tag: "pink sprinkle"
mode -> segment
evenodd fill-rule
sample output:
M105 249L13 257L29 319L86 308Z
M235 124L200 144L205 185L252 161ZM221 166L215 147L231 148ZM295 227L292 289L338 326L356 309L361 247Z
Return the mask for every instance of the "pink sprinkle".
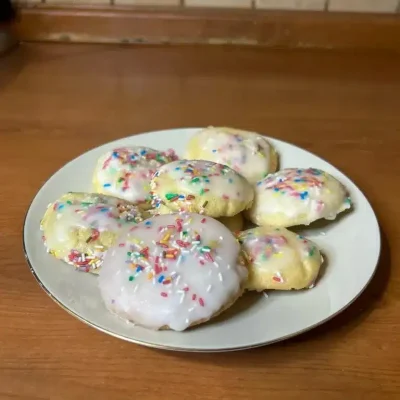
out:
M204 300L201 298L199 298L199 302L200 306L204 307Z
M210 262L214 262L214 260L210 253L204 253L204 257Z
M201 223L206 223L206 218L203 218L201 221Z
M317 204L317 212L321 212L322 211L324 207L324 203L322 201L318 201Z
M199 260L199 261L201 265L205 265L205 262L203 260Z
M281 283L282 282L281 278L274 276L272 279L277 282Z
M224 194L222 197L224 200L229 200L229 196L228 196Z
M125 243L121 243L117 246L121 247L125 247Z
M162 292L160 293L162 297L168 297L168 294L166 292Z
M183 291L188 292L189 291L189 287L185 287L184 286Z
M156 276L157 275L161 273L162 271L163 273L163 268L161 267L157 264L154 267L154 271Z
M196 300L197 296L198 295L194 294L193 293L192 298L193 301Z
M112 158L112 156L109 156L104 163L102 168L103 170L107 168Z
M188 242L183 242L182 240L178 240L175 242L179 245L178 246L186 248L191 246L192 245Z

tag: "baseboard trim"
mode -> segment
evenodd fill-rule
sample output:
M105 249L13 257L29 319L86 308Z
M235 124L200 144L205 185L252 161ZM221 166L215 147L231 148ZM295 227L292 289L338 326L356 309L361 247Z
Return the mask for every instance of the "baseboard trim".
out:
M199 10L129 8L112 6L104 7L75 6L63 7L39 5L20 9L18 20L15 25L15 30L21 41L72 42L78 43L161 44L176 44L180 43L201 44L229 44L252 45L274 48L358 49L400 50L400 17L395 15L348 14L321 12L265 12L250 10L225 10L203 9Z

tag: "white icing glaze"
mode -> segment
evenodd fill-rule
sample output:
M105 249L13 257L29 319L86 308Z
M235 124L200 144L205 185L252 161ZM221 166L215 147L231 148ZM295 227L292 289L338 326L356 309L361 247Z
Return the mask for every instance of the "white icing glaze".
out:
M111 233L109 240L115 235L115 239L124 227L134 225L142 220L141 215L138 208L121 199L103 195L79 193L68 193L49 206L41 223L44 243L49 252L58 258L64 259L64 261L86 272L98 268L101 264L102 258L107 248L99 239L103 232ZM79 243L79 229L86 229L91 233L89 238L83 243ZM86 253L81 252L83 247Z
M122 318L152 329L168 328L181 331L198 322L207 320L226 306L230 305L241 293L247 274L247 268L238 264L239 245L229 230L216 220L196 214L173 214L156 216L139 224L119 239L118 243L113 250L107 253L99 277L99 286L103 300L108 308Z
M195 196L194 201L202 196L212 196L220 200L227 201L231 200L240 202L246 205L252 201L254 194L252 188L244 178L233 170L225 165L203 160L180 160L164 165L158 169L152 181L152 190L157 194L163 189L161 181L164 175L168 175L174 183L174 185L179 193L171 193L177 196L179 200L185 199L185 195L189 194ZM164 201L171 201L170 197L160 199ZM173 188L166 187L167 191ZM159 187L156 182L160 182ZM180 190L184 193L179 192Z
M318 219L334 219L338 213L351 207L351 201L344 186L332 176L325 172L318 169L312 168L305 169L299 168L289 168L267 176L267 177L256 183L254 203L249 213L253 222L260 225L270 223L275 225L278 220L274 219L269 222L269 218L273 218L277 215L281 215L281 226L290 226L290 224L308 224Z
M177 159L177 157L172 150L165 152L158 151L147 147L122 147L106 153L99 160L94 175L94 182L97 190L101 193L112 195L136 203L148 203L151 201L150 196L150 181L157 168L164 164Z
M322 261L320 251L314 243L304 237L291 232L284 228L264 227L258 227L241 232L238 236L238 240L242 247L242 252L250 268L250 274L247 287L250 289L263 290L272 288L277 289L283 288L288 289L294 288L299 289L312 286L317 275Z
M276 165L276 154L267 140L262 136L256 133L229 128L221 127L210 127L199 132L195 136L195 143L199 145L199 149L188 149L189 156L191 151L196 152L200 158L227 165L245 177L251 182L254 183L265 176L269 173L275 171Z

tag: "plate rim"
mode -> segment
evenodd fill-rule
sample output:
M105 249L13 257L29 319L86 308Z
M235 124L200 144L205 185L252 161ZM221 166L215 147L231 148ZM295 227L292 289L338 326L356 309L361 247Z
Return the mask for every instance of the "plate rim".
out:
M36 272L29 257L25 240L26 226L29 213L35 200L43 188L48 182L54 176L65 167L86 154L101 147L106 147L112 143L138 136L157 133L161 134L171 131L195 131L203 128L194 128L182 127L180 128L172 128L139 133L109 141L85 151L64 164L48 177L36 192L30 202L24 217L22 229L22 240L24 257L32 274L42 290L59 306L66 312L85 324L101 332L119 339L132 343L155 349L188 353L220 353L247 350L266 346L281 342L303 334L316 328L331 320L351 306L364 292L374 278L378 268L382 253L382 240L381 227L375 211L371 203L365 194L351 178L330 162L318 155L293 143L264 134L256 132L264 137L268 140L277 141L289 145L306 152L332 166L352 183L362 195L372 211L378 234L378 252L373 272L367 281L358 293L344 306L326 318L319 321L303 329L281 337L276 339L245 346L236 346L217 349L179 347L154 343L132 338L106 329L90 321L68 308L61 300L57 299L43 283Z

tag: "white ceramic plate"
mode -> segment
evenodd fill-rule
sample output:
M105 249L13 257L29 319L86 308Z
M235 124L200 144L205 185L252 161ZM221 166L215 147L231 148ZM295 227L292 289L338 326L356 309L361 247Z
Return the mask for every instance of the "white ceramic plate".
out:
M313 167L320 168L330 173L346 185L354 202L354 210L335 221L315 225L302 232L321 246L326 260L323 273L316 287L311 290L294 292L269 292L268 297L257 293L247 293L231 308L218 318L208 323L184 332L164 331L153 331L126 323L109 313L102 303L97 286L97 277L90 274L80 273L69 266L47 254L42 243L39 224L47 205L67 191L90 191L92 170L98 157L108 150L118 146L131 145L141 145L161 149L173 148L182 155L186 141L198 129L177 129L142 134L111 142L88 152L68 163L51 177L38 192L27 213L24 228L24 245L26 256L32 272L44 290L62 307L84 322L108 334L139 344L165 349L187 351L223 351L243 349L264 345L291 337L314 327L333 317L355 300L369 283L375 271L380 251L380 233L376 217L366 198L353 182L334 167L320 158L295 146L278 140L270 139L280 154L281 167Z

